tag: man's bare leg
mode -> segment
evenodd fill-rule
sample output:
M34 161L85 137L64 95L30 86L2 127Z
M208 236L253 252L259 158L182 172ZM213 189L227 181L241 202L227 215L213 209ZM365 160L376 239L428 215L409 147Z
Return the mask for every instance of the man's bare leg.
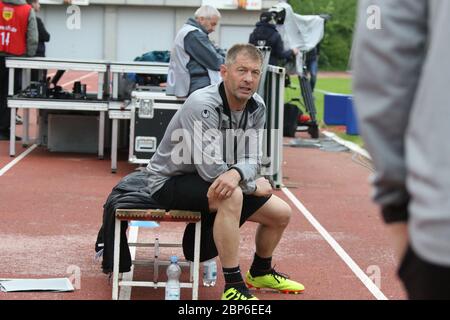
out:
M250 270L246 275L246 282L249 287L264 288L274 289L284 293L302 293L305 289L303 285L282 275L274 270L272 264L272 255L279 242L284 231L289 223L292 212L290 206L277 196L272 195L270 199L258 210L251 216L249 220L259 223L255 239L256 249L256 253Z
M239 265L239 246L240 240L239 227L243 198L242 190L239 187L234 190L232 195L228 198L223 200L217 200L211 201L210 206L211 211L217 210L216 216L213 229L214 240L216 245L222 266L222 267L227 268L235 267Z
M281 199L275 195L272 195L270 199L249 218L249 221L251 221L259 223L255 238L256 251L257 255L263 258L271 257L282 236L282 235L290 220L292 211L289 205Z

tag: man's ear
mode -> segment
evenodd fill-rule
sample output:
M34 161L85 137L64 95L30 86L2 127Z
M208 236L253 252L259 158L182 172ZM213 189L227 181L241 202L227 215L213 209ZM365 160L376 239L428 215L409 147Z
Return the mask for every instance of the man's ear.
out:
M206 19L203 17L199 17L198 16L197 21L200 25L204 26L204 23Z
M223 63L220 67L220 72L222 79L224 79L228 70L227 71L227 66L224 64Z

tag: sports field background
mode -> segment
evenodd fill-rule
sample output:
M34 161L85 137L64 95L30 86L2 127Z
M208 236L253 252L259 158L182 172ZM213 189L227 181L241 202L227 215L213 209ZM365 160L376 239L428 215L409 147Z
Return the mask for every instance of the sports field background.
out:
M352 141L360 146L363 146L363 141L359 135L347 135L345 132L345 127L339 126L327 126L323 120L324 100L325 92L348 94L352 93L351 85L352 85L350 77L324 77L319 74L314 94L318 120L319 120L319 126L324 129L334 132L340 137L346 140ZM291 87L285 89L285 102L289 102L292 98L297 98L301 95L299 87L298 76L291 76ZM305 108L301 107L302 111L305 112ZM301 105L297 102L293 102L299 106Z

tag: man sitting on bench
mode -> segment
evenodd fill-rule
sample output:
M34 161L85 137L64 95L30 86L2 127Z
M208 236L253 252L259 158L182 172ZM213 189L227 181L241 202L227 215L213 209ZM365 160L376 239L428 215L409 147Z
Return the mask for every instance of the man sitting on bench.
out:
M202 260L210 259L218 253L223 269L225 287L222 300L258 300L249 291L245 283L250 287L275 289L287 293L300 293L305 289L302 284L288 279L272 268L272 255L291 217L291 208L287 203L272 193L271 183L264 178L257 178L261 159L261 142L265 119L265 106L261 97L255 93L261 76L262 58L260 51L252 44L238 44L229 49L225 63L220 69L223 82L200 89L191 94L182 107L172 119L156 151L147 167L148 177L148 189L153 199L166 208L197 211L202 211ZM259 223L255 238L256 250L251 268L243 280L239 266L239 246L240 240L239 227L247 220ZM203 252L207 246L212 247L210 252ZM208 230L212 240L208 242L208 234L204 229Z

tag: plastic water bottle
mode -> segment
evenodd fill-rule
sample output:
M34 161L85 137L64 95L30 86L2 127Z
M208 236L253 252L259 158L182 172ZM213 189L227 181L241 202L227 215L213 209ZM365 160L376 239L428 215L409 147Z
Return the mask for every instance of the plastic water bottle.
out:
M217 268L216 259L214 258L203 263L203 286L208 287L210 287L215 286L217 278Z
M180 284L179 280L181 273L181 268L178 263L178 259L177 256L171 256L170 261L171 262L166 271L168 279L166 284L165 293L165 300L180 300Z

